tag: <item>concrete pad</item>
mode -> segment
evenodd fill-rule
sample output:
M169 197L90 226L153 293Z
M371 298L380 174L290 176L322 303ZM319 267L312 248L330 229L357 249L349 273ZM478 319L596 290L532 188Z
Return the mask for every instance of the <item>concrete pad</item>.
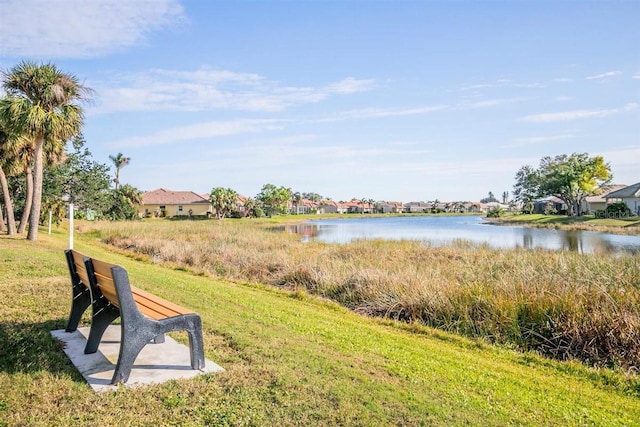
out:
M97 352L93 354L83 354L89 332L89 327L78 328L75 332L67 333L63 329L51 331L51 335L63 342L65 352L75 366L80 372L91 387L97 392L116 390L117 386L110 385L119 354L120 342L120 325L110 325L104 333ZM222 367L207 359L203 370L191 369L189 347L178 343L167 335L165 342L158 344L151 342L144 347L137 358L125 387L135 387L149 384L160 383L174 379L190 378L205 373L225 371Z

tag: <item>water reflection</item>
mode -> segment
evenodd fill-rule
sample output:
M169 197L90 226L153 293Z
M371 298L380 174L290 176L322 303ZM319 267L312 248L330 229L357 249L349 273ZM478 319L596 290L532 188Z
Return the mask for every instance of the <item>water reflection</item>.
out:
M487 224L480 216L450 216L426 217L402 217L376 218L364 217L337 219L326 219L279 227L279 230L300 235L303 241L315 240L330 243L345 243L358 239L417 240L428 242L432 246L447 245L460 240L480 244L485 244L497 248L513 248L520 247L528 249L540 248L573 251L581 253L640 253L640 236L617 235L587 231L571 231L551 229L542 229L502 225L498 226Z
M289 233L298 234L302 237L303 241L307 241L311 239L319 236L320 232L319 233L320 226L316 224L302 223L303 224L288 225L276 228L276 230L281 231L285 231Z

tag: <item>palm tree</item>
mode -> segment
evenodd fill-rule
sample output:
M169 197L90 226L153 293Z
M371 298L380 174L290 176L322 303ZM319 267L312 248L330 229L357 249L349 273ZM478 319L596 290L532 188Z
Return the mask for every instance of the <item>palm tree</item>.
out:
M302 199L302 196L300 192L294 192L292 196L292 201L296 208L296 210L295 214L299 214L299 205Z
M135 207L142 204L142 192L136 188L130 185L126 184L121 187L120 191L124 198L132 207Z
M16 169L14 159L13 143L15 140L10 134L2 129L0 129L0 185L2 192L7 219L7 231L8 235L12 235L16 234L16 228L15 223L13 202L9 190L7 179L7 175L13 175ZM0 229L2 229L4 222L4 218L0 216Z
M119 182L119 173L121 169L129 164L131 158L125 157L122 153L118 153L116 156L110 155L109 157L116 168L114 180L116 192L118 190Z
M503 204L507 204L508 203L509 193L508 191L504 191L502 194L502 202Z
M83 109L75 103L82 100L92 91L80 83L75 76L61 71L53 64L49 63L40 65L29 61L23 61L7 72L2 72L3 86L8 95L0 101L0 119L16 133L30 137L33 142L33 200L29 220L28 240L36 241L42 202L42 193L45 150L54 151L68 139L80 133L83 122Z

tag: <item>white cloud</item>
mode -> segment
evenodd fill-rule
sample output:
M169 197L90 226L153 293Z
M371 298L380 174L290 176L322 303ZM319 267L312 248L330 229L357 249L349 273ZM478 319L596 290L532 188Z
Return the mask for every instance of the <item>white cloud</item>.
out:
M547 86L541 83L520 83L507 79L500 79L493 83L475 84L462 87L460 90L465 91L476 91L480 89L497 88L511 88L528 89L543 88Z
M319 88L283 86L275 81L271 81L257 74L204 68L196 71L162 70L156 69L145 72L117 76L114 80L107 82L95 82L99 98L93 113L106 113L128 111L200 111L214 108L235 110L269 112L280 111L294 105L319 102L333 95L346 95L371 89L374 85L372 80L361 80L349 78Z
M446 109L449 107L445 105L437 105L435 106L428 106L411 108L395 109L382 109L370 108L355 110L343 111L330 116L319 118L313 122L332 122L357 119L366 119L386 117L407 116L425 114Z
M607 72L596 75L586 77L587 80L597 80L616 76L622 74L620 71L610 71L608 72Z
M524 137L516 139L517 145L527 145L545 143L558 141L563 140L576 138L578 135L568 134L562 134L560 135L555 135L539 137Z
M459 106L467 108L482 108L493 107L510 104L521 101L523 100L520 98L498 98L494 99L489 99L471 102L464 102Z
M357 79L350 77L342 80L338 82L328 85L326 88L327 91L332 93L349 94L355 93L357 92L368 91L374 88L375 84L374 80L369 80Z
M524 121L539 123L566 121L590 118L600 118L634 110L638 108L638 103L630 103L623 107L614 109L602 110L575 110L563 112L549 113L536 114L523 117Z
M631 78L636 79L640 79L640 72L638 72Z
M113 147L134 147L149 146L176 143L183 143L195 140L213 138L238 134L268 131L281 129L280 121L276 120L244 120L203 122L191 125L171 128L160 131L150 135L127 138L115 141L111 141L107 145Z
M183 9L178 0L130 1L98 0L66 0L62 1L40 0L1 0L0 5L0 14L3 18L0 27L0 55L21 57L26 56L64 57L66 58L102 56L143 42L148 33L185 21Z

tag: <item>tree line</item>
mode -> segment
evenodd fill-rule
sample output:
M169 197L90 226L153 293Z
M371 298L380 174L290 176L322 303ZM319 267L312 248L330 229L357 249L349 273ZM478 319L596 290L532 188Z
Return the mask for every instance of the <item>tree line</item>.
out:
M141 192L130 185L119 186L119 170L131 160L120 153L116 156L110 156L116 169L115 189L111 189L110 168L93 160L82 135L84 120L83 109L80 104L89 100L94 91L82 84L74 75L64 72L52 63L38 64L28 61L22 61L11 69L1 72L2 84L5 93L0 100L0 184L1 188L0 231L6 226L9 235L27 232L27 240L37 240L38 227L49 213L58 220L65 216L66 204L73 203L82 208L91 208L94 215L111 219L133 218L136 214L135 206L141 202ZM67 151L67 143L71 144L73 150ZM21 219L16 227L16 216Z
M132 160L121 153L109 157L115 168L115 175L112 180L109 175L110 168L93 160L82 135L84 116L81 104L89 100L94 91L82 84L74 75L64 72L52 63L38 64L28 61L22 61L11 69L1 72L2 84L5 93L0 100L0 195L0 231L6 226L8 235L27 232L27 239L36 241L39 225L49 211L57 219L64 217L66 203L73 203L82 208L90 208L98 218L116 219L131 219L137 217L136 206L141 203L141 191L129 185L121 185L119 175L121 169ZM586 152L542 158L537 169L529 165L523 166L516 174L513 195L525 212L532 210L534 201L542 197L555 196L564 201L569 215L582 215L581 204L587 196L599 194L612 179L610 167L601 156L590 157ZM291 201L296 208L304 197L311 200L321 197L315 193L294 192L289 188L266 184L255 199L247 199L244 209L258 216L285 213ZM237 207L238 194L231 188L215 187L210 194L210 199L217 216L221 218L231 215ZM374 199L362 199L363 203L374 204ZM498 201L490 191L488 201ZM67 152L67 145L70 141L73 150ZM508 192L503 192L503 202L508 198ZM16 217L21 218L16 227Z

